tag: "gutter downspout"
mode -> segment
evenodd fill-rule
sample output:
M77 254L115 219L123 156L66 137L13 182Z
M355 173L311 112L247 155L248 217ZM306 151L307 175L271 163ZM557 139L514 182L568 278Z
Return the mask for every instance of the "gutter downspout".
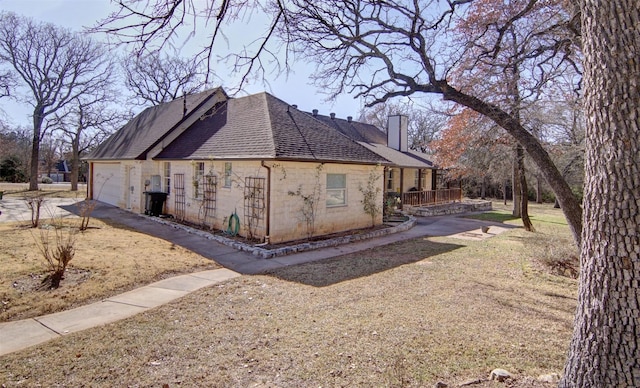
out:
M271 167L266 165L263 159L261 162L261 166L267 170L267 184L268 184L267 188L266 197L266 206L265 229L265 233L264 242L269 244L270 236L270 206L271 200L270 202L271 184Z

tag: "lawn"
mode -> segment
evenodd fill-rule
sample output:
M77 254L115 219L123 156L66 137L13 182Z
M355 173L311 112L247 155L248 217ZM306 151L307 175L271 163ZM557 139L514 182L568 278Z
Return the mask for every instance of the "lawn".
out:
M27 196L41 195L45 197L72 198L82 199L86 198L86 184L79 184L78 191L70 191L70 184L38 184L39 191L28 191L29 183L12 183L0 182L0 189L4 194L6 196L11 196L21 198Z
M69 231L76 231L80 223L80 217L61 219L41 219L39 229L30 228L30 222L0 223L0 247L2 266L0 273L0 322L23 319L60 311L103 299L175 274L220 268L218 264L186 249L157 238L125 229L116 224L108 224L96 219L91 219L89 230L73 234L75 254L58 289L53 290L47 289L43 281L48 273L44 256L39 248L44 240L54 244L56 237L69 238ZM48 195L60 196L56 192Z
M515 229L483 241L469 241L443 237L426 237L318 262L294 266L258 276L243 276L193 293L177 301L116 323L76 333L1 358L0 380L7 386L198 386L231 387L383 386L430 387L440 380L452 386L486 378L493 368L504 368L518 378L508 386L531 387L552 387L534 379L541 374L561 373L571 333L577 286L574 279L550 273L545 265L546 258L575 255L570 233L558 210L534 205L531 210L536 233ZM471 387L501 387L505 384L482 380ZM121 253L130 259L138 256L126 253L130 247L124 246ZM149 264L166 260L150 256ZM518 220L503 221L516 224Z

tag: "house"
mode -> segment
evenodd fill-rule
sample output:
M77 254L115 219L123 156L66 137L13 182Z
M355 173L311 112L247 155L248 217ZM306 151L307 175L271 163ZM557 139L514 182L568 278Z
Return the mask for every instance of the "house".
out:
M52 181L57 183L62 182L70 182L70 175L71 171L69 162L65 160L58 160L51 164L52 165L47 165L45 160L41 159L39 166L39 175L40 179L47 177L51 179Z
M304 112L266 93L231 99L219 88L192 95L144 110L86 157L89 164L88 197L139 213L149 212L153 205L161 204L161 212L182 220L214 229L225 230L256 240L277 243L382 224L382 214L368 215L363 206L364 192L371 178L376 179L375 200L382 207L385 188L396 193L413 188L430 190L433 165L427 160L406 149L406 116L390 117L393 148L386 146L387 136L374 126Z
M388 118L387 130L386 134L373 125L355 121L349 116L346 120L337 118L332 113L328 116L320 115L317 110L313 110L311 114L316 118L333 127L340 132L361 144L390 162L385 168L384 185L387 194L399 197L404 193L410 192L431 191L436 189L436 168L424 153L409 149L408 144L408 116L394 115Z

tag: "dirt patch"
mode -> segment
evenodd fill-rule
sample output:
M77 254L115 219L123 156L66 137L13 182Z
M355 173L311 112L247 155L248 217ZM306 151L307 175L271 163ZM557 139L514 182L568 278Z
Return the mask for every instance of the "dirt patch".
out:
M40 291L51 291L47 288L46 281L48 274L46 271L38 274L33 273L18 279L13 282L12 287L17 291L21 293ZM92 271L87 269L77 268L73 267L66 270L62 280L67 287L79 286L91 277Z

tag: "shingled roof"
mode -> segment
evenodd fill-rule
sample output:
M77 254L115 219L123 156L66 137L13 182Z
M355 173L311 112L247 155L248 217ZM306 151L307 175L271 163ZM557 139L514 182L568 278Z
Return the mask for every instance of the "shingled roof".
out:
M148 150L181 122L188 117L199 107L217 93L225 93L220 87L181 98L162 104L148 108L136 116L124 126L90 153L85 159L105 159L110 160L133 159L141 158ZM186 114L183 113L186 106Z
M435 168L433 163L427 159L427 155L421 152L412 150L404 152L391 148L387 146L387 135L375 126L370 124L354 121L350 119L346 120L331 116L320 115L315 111L308 114L317 119L334 128L344 135L349 137L358 142L381 157L389 161L396 166L408 168Z
M387 160L329 126L265 92L254 95L230 99L215 106L210 113L196 122L157 155L155 159L177 160L228 159L269 159L376 164L389 164Z
M312 116L328 125L333 127L345 135L356 141L370 143L386 145L387 143L387 137L385 133L375 126L371 124L359 122L351 120L346 120L335 117L331 117L318 114L315 110Z

